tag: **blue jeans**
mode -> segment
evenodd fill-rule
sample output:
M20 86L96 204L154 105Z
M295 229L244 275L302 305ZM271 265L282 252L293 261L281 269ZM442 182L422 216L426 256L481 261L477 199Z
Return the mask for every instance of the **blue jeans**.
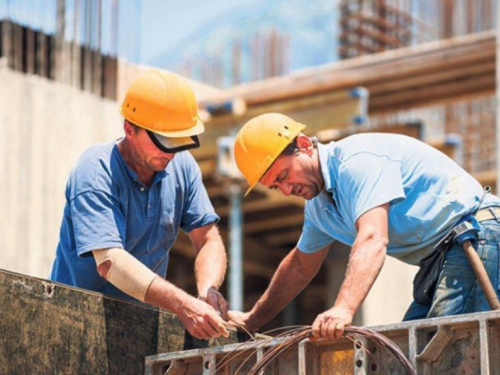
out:
M425 305L413 301L405 315L403 321L454 315L491 310L488 303L472 269L463 249L460 245L454 244L448 251L443 265L440 272L438 281L431 305ZM480 230L477 241L473 241L473 245L484 265L495 290L500 299L499 260L500 238L500 222L494 219L479 222Z

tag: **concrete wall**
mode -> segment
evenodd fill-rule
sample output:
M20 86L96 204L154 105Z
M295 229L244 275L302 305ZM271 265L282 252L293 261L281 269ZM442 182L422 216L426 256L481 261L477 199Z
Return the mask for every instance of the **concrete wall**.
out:
M119 138L122 133L122 120L115 102L104 100L89 94L37 76L29 76L0 67L0 171L4 178L0 185L0 236L2 243L0 250L0 268L40 277L47 277L54 257L64 202L64 192L67 176L74 163L83 150L93 144Z
M392 257L386 257L384 265L378 277L363 304L361 308L356 315L353 324L356 325L373 326L400 322L413 299L412 294L413 279L418 268L404 263ZM328 256L326 262L328 273L328 306L333 306L345 274L350 248L339 243L335 243Z
M418 269L417 267L409 265L391 257L387 257L379 276L362 306L362 319L363 325L371 326L378 325L396 323L400 322L413 299L412 295L413 279Z

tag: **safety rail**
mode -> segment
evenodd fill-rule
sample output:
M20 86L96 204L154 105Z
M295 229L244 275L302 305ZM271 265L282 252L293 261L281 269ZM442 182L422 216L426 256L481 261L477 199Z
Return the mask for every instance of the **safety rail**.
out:
M418 374L496 374L500 366L500 312L496 311L414 321L370 328L385 335L398 345L412 363ZM264 370L263 374L311 375L322 374L374 374L378 373L405 374L404 366L385 348L377 347L369 340L362 337L342 338L337 340L314 342L305 340L285 350ZM265 342L255 342L229 345L211 348L161 354L146 357L145 368L147 375L167 374L171 375L190 374L245 374L272 347L280 344L282 339L276 338Z

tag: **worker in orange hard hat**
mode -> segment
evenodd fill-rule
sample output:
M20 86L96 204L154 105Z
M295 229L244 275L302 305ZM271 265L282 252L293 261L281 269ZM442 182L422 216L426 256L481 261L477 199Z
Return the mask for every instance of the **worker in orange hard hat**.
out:
M129 87L120 109L124 119L124 137L116 141L91 147L83 153L70 174L66 189L66 202L57 251L51 275L52 280L100 292L113 297L142 301L175 313L193 336L202 339L229 335L221 318L226 316L228 304L218 290L224 278L227 264L225 249L216 225L219 219L212 206L202 182L200 169L189 152L183 151L201 146L198 137L205 129L197 114L197 105L194 94L186 82L174 74L153 69L137 77ZM169 252L180 229L187 233L197 253L195 264L198 298L193 297L165 280L169 258Z
M333 306L318 316L312 326L314 339L340 337L367 295L381 269L387 254L400 260L421 267L414 280L414 299L403 320L411 320L489 310L489 305L464 252L458 229L466 220L470 225L472 242L493 285L499 286L500 198L483 189L475 179L447 156L418 140L397 134L359 134L325 145L302 133L306 126L282 114L270 113L253 118L241 128L235 139L234 152L237 165L249 184L247 194L259 183L271 189L278 189L285 195L295 195L306 199L302 233L295 248L281 262L267 290L249 312L230 311L229 315L236 322L254 331L271 319L304 289L319 269L334 241L339 241L352 247L348 267L341 289ZM495 289L498 298L500 288Z

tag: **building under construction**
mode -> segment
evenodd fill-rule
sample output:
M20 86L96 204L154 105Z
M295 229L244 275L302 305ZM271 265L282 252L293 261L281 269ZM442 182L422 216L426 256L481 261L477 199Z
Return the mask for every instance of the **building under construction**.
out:
M267 286L278 264L296 243L302 228L304 201L260 187L243 200L242 181L231 164L231 138L248 119L265 112L281 112L307 125L306 133L326 142L362 132L389 132L405 134L424 141L449 155L482 183L496 189L498 170L496 151L498 143L496 91L498 6L495 0L386 0L340 0L339 61L286 74L282 68L273 70L262 79L222 89L201 82L191 81L207 131L200 137L202 147L192 152L201 168L205 186L220 218L219 227L228 249L231 264L224 287L231 302L245 310L251 308ZM230 350L242 350L237 346L223 346L245 339L241 334L206 344L186 335L176 318L159 310L112 300L100 295L44 281L53 261L64 198L66 178L77 157L87 146L120 137L122 120L117 107L132 79L146 67L132 64L112 53L104 54L90 36L68 39L68 26L62 22L66 1L58 1L57 32L52 36L5 18L1 21L0 112L2 127L0 168L7 177L1 187L0 237L6 241L0 262L1 323L0 373L116 373L128 368L130 373L210 373ZM354 321L355 326L374 326L397 343L419 373L496 373L499 342L497 328L500 315L495 312L398 324L412 299L411 287L416 268L389 259ZM405 373L387 352L374 350L372 344L344 339L329 343L302 342L291 347L265 373L296 374L360 373ZM300 295L262 330L298 324L311 324L316 315L332 305L344 276L349 249L336 242L315 279ZM188 237L181 234L171 251L168 280L195 295L196 287L192 269L195 255ZM277 343L272 342L253 350L247 365L242 365L241 357L223 366L223 373L243 373ZM90 1L81 1L82 12L79 21L91 30L94 18L100 16ZM262 54L260 63L269 67L268 54Z

